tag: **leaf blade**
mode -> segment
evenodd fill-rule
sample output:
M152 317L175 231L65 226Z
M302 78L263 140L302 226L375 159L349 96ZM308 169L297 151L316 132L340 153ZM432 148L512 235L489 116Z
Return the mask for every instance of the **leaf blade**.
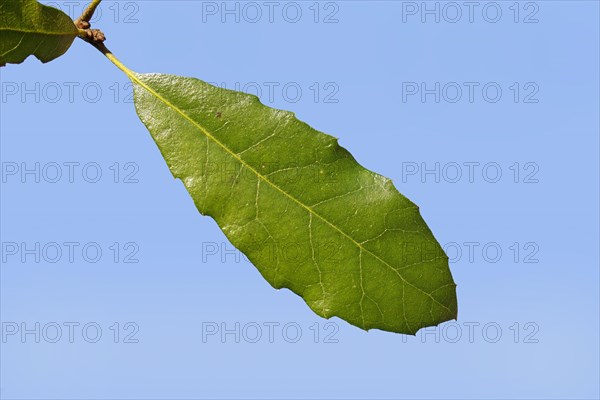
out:
M46 63L64 54L78 35L78 30L69 16L57 9L43 5L34 0L0 0L0 67L9 63L18 64L23 62L29 55L35 55L41 62Z
M403 333L414 333L420 328L456 318L457 309L455 287L448 266L447 257L420 216L418 208L395 189L390 180L365 169L332 137L317 131L295 118L294 113L265 107L256 97L215 87L199 80L160 74L132 74L136 110L153 137L175 178L181 179L201 213L213 217L231 242L247 255L268 282L276 288L288 288L302 297L313 311L324 317L338 316L363 329L375 328ZM284 250L294 246L300 256L290 258ZM292 180L284 171L299 173ZM418 248L411 254L410 246Z

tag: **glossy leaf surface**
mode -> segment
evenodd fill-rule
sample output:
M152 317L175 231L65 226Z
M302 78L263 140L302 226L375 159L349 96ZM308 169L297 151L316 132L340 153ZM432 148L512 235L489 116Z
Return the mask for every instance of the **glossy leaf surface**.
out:
M302 297L314 312L326 318L337 316L363 329L375 328L394 332L414 334L418 329L456 318L457 312L456 288L449 269L447 257L420 215L418 207L397 191L390 180L360 166L347 150L339 146L336 138L319 132L295 118L293 113L270 108L260 103L257 97L216 87L196 79L160 74L131 74L137 113L155 140L173 175L184 183L200 213L214 218L229 240L249 258L267 281L275 288L288 288Z
M78 34L78 30L69 16L57 9L43 5L34 0L0 0L0 66L10 63L20 64L30 55L34 55L41 61L46 63L60 56L66 52Z

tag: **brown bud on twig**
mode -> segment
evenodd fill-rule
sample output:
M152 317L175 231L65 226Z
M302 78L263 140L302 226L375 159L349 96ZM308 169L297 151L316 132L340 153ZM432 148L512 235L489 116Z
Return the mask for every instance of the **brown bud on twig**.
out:
M89 22L88 21L84 21L78 20L76 22L76 26L81 29L89 29L91 26Z
M98 29L91 29L93 41L96 42L103 42L107 39L106 38L103 32Z
M105 41L107 39L106 38L104 34L101 30L97 29L86 29L85 32L86 37L83 39L93 44L97 43L101 43Z

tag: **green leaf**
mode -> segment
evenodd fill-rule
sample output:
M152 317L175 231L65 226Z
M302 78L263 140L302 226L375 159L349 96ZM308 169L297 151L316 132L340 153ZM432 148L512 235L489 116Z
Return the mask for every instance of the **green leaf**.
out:
M29 56L33 54L41 61L46 63L60 56L66 52L78 34L78 30L69 16L57 9L43 5L34 0L0 0L0 67L10 63L20 64Z
M363 329L376 328L394 332L414 334L418 329L456 318L457 312L456 289L449 269L447 257L421 217L417 206L398 192L389 179L365 169L331 136L321 133L295 118L293 113L270 108L260 103L257 97L216 87L196 79L160 74L138 74L126 71L134 83L134 99L138 115L149 130L174 176L183 182L200 213L213 217L229 240L249 258L268 282L275 288L288 288L302 297L314 312L326 318L337 316Z

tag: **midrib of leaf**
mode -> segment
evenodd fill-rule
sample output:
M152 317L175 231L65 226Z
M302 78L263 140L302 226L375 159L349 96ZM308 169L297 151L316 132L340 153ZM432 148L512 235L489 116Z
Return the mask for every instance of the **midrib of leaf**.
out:
M207 137L222 148L245 167L251 171L260 179L268 184L288 198L306 210L309 214L317 217L356 245L360 250L369 254L394 271L402 281L404 283L424 294L434 302L450 312L452 312L448 307L438 301L428 293L409 282L391 265L381 258L367 249L338 227L285 191L262 175L216 138L205 128L189 117L186 113L163 97L139 79L134 72L129 69L110 52L105 54L107 58L127 75L129 79L143 88L190 123L195 126Z

